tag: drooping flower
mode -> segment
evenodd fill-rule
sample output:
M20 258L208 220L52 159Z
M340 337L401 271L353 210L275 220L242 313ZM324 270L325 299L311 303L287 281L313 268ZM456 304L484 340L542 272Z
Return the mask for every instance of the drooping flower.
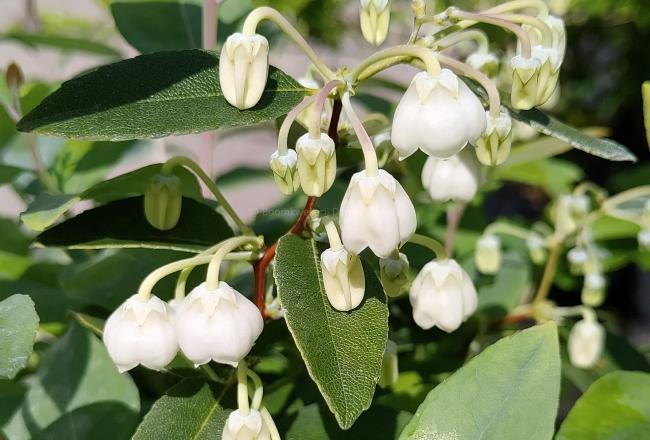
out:
M594 319L584 319L577 322L571 330L568 340L568 351L570 360L573 365L579 368L589 369L595 365L602 353L605 341L605 332L603 327Z
M297 160L297 166L300 179L300 184L306 195L319 197L327 191L333 183L336 176L336 164L335 145L333 140L325 133L321 133L318 139L312 138L308 132L298 139L296 146Z
M491 234L485 234L477 240L475 255L475 263L477 268L481 273L488 274L495 274L500 270L502 259L501 242L497 235Z
M398 255L392 255L387 258L382 258L379 260L380 274L380 279L385 292L389 296L394 297L399 295L406 290L409 280L408 271L409 273L409 262L406 255L400 252Z
M269 430L264 421L259 411L250 408L247 415L243 415L241 411L238 409L231 412L225 424L221 439L226 440L270 440L271 436Z
M349 252L345 248L341 247L338 249L327 248L321 255L321 266L324 286L329 302L336 310L343 311L349 311L354 309L359 306L363 298L365 290L365 278L362 264L358 256Z
M181 215L182 201L182 194L180 188L180 179L174 175L169 175L157 174L152 179L144 194L144 208L145 216L149 224L157 229L164 231L169 230L175 227Z
M480 172L478 164L472 151L468 149L446 159L441 159L433 157L429 157L425 163L422 172L422 184L434 201L444 202L450 200L464 202L468 202L473 199L478 189L480 177Z
M257 307L249 300L222 280L216 289L210 291L205 282L194 288L184 300L174 319L176 332L181 350L195 365L201 365L213 360L217 362L234 366L249 353L255 341L261 333L263 328L263 319Z
M581 294L581 300L583 304L594 307L601 306L605 299L606 287L606 278L601 272L593 271L585 274L584 282Z
M417 325L426 330L435 326L449 333L457 329L476 309L478 301L475 288L469 276L454 259L433 261L426 264L422 269L413 282L409 294L410 301L413 308L413 317Z
M397 381L399 374L399 369L397 351L397 345L393 340L387 339L385 349L382 361L382 367L378 385L382 388L386 388L395 384Z
M293 150L289 149L286 154L282 155L276 150L271 156L269 163L271 169L273 173L274 180L281 193L289 195L296 191L300 185L297 162L297 153Z
M417 73L398 105L393 119L391 139L401 158L408 157L419 148L430 156L440 158L448 158L459 152L470 142L474 142L485 131L486 121L483 106L474 93L454 73L447 69L442 69L438 75L431 75L426 72Z
M390 0L360 0L360 25L362 33L367 42L377 46L381 45L386 38L388 31L390 20Z
M491 78L495 77L497 75L499 67L499 59L494 53L490 53L474 52L466 59L466 63L473 68L481 72L487 76Z
M501 164L506 161L510 153L512 142L513 133L512 128L512 119L507 111L502 110L496 118L491 115L489 111L486 112L486 119L487 123L485 132L481 135L475 143L477 159L484 165L489 166L496 166Z
M269 65L268 57L269 47L267 39L261 35L246 35L239 33L234 33L227 38L223 46L219 62L219 76L221 90L226 100L232 105L241 110L251 108L258 103L262 95L267 81Z
M368 175L365 170L355 173L352 177L348 188L344 196L339 215L342 241L346 248L351 252L358 254L368 246L378 257L386 258L403 243L407 241L414 233L416 228L416 216L414 207L407 194L397 180L384 170L380 169L375 176Z
M513 73L511 95L511 104L516 109L528 110L534 107L538 103L539 85L539 77L542 64L541 60L534 57L526 58L520 55L511 58L511 66Z
M170 363L178 352L178 344L171 318L171 312L168 305L157 297L152 295L147 301L142 301L137 295L133 295L115 310L106 321L103 334L103 341L111 358L121 372L128 371L139 364L154 370L160 370Z

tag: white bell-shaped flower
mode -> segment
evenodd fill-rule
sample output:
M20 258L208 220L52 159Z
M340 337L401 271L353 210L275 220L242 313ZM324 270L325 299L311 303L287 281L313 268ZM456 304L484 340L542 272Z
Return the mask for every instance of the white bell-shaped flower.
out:
M487 76L491 78L495 77L497 75L499 67L499 60L497 56L493 53L487 52L488 53L476 52L468 56L466 60L466 64L475 69L483 73Z
M212 360L216 362L236 366L248 353L263 330L263 319L258 309L251 301L224 282L220 282L218 288L209 291L205 282L193 289L185 299L176 314L174 321L179 344L182 351L195 365L202 365Z
M576 247L571 249L567 252L567 259L570 264L570 268L572 273L577 274L581 274L585 272L587 264L589 260L589 255L586 249L580 247Z
M539 76L542 63L540 59L533 57L525 58L519 54L511 59L511 66L513 74L512 80L511 99L511 103L514 108L526 110L533 108L538 103L539 83Z
M593 367L601 356L604 347L605 339L605 330L594 318L580 320L576 323L571 330L568 340L568 351L570 360L573 365L579 368L589 369Z
M267 39L261 35L246 35L239 33L232 33L223 45L219 62L219 77L221 90L226 100L232 105L241 110L251 108L258 103L263 93L268 78L269 60L268 62L269 47Z
M387 258L396 249L410 238L415 231L417 223L414 206L405 191L396 179L384 170L380 169L376 176L369 176L365 170L355 173L352 177L348 188L343 199L339 216L342 242L349 251L358 254L368 246L378 257Z
M484 165L489 166L496 166L501 164L506 161L510 153L511 149L513 133L512 128L512 119L507 111L502 110L496 118L491 115L489 111L486 112L486 121L487 123L485 132L479 137L475 143L477 159Z
M360 0L360 25L362 33L366 41L377 46L381 45L386 38L388 31L390 19L390 0Z
M254 409L250 409L247 415L243 415L239 409L231 412L225 424L221 439L226 440L271 440L270 432L263 419L259 411Z
M271 169L273 173L274 180L281 193L289 195L296 191L300 185L297 162L297 153L293 150L289 149L286 154L282 155L276 150L271 156L269 163Z
M442 69L439 74L434 76L422 71L416 74L397 107L393 119L391 139L394 146L402 159L411 155L419 148L432 157L449 158L464 148L468 142L473 142L485 131L486 121L483 106L474 93L450 70Z
M332 185L336 176L336 164L335 145L333 140L325 133L320 133L320 138L313 139L308 132L298 139L296 146L297 162L300 184L306 195L319 197L327 191Z
M601 272L593 271L585 274L583 286L581 293L581 300L583 304L593 307L598 307L604 302L605 298L607 281L605 277Z
M409 294L410 301L413 308L413 318L417 325L426 330L436 326L448 333L453 332L476 310L478 300L475 288L469 276L454 259L438 261L433 261L426 264L419 273L413 282Z
M472 151L468 149L466 149L447 159L441 159L433 157L428 158L423 168L421 177L423 186L428 192L431 198L435 201L444 202L450 200L464 202L469 202L476 194L479 186L480 174L479 166Z
M146 301L141 301L137 295L133 295L115 310L106 321L103 334L103 341L111 358L121 372L128 371L139 364L154 370L160 370L170 363L178 352L178 344L171 317L171 312L168 305L156 296L152 296Z
M345 248L341 247L338 249L327 248L321 255L321 267L323 278L324 287L329 301L333 308L340 311L349 311L354 309L359 306L363 298L365 290L365 278L363 269L359 256L348 252Z
M475 254L475 263L477 268L481 273L488 274L496 274L499 270L501 266L502 260L501 242L497 235L491 234L485 234L477 240Z

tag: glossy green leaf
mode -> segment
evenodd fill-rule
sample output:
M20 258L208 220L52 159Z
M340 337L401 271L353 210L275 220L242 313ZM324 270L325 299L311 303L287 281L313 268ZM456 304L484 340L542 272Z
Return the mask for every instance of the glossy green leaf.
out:
M120 52L113 48L101 43L85 39L75 38L59 35L31 33L16 31L12 31L0 36L0 40L9 40L16 41L31 47L47 47L57 49L64 51L77 51L100 55L105 55L113 57L120 57Z
M383 290L369 267L365 265L366 286L365 297L361 305L351 312L339 312L331 307L323 287L320 270L320 250L314 240L304 240L294 235L288 235L280 239L276 252L275 278L281 303L284 308L287 325L304 360L310 375L315 382L341 427L345 429L350 428L360 414L370 406L380 372L381 364L388 331L388 311Z
M32 262L28 256L11 253L0 250L0 279L16 279L20 277L31 264Z
M270 68L266 88L259 103L252 109L241 111L227 103L221 91L218 76L218 58L214 53L200 50L179 51L154 53L104 66L66 82L17 124L19 130L39 134L91 140L125 140L195 133L229 127L249 125L271 120L285 114L301 100L305 91L297 82L276 68Z
M31 383L20 413L4 428L8 438L91 438L96 440L128 438L134 430L140 408L140 400L137 388L128 374L120 374L110 359L102 342L86 330L74 323L66 334L49 348L43 356L39 370Z
M34 302L26 295L15 294L0 302L0 378L12 379L26 364L33 350L33 346L39 323L39 318L34 308Z
M555 196L564 193L570 192L578 181L582 178L584 173L579 167L568 161L559 159L549 158L550 159L529 161L517 165L497 167L494 174L495 179L513 181L523 183L534 186L539 186L546 190L551 196Z
M62 194L58 194L40 193L32 203L28 207L26 211L22 213L20 217L23 223L31 229L35 231L43 231L57 220L69 209L82 199L76 195Z
M230 187L234 187L243 184L248 184L259 181L267 180L271 181L273 177L272 172L267 168L257 168L247 167L238 167L219 175L216 181L217 185L221 188Z
M230 411L222 407L220 402L225 392L199 379L186 379L169 390L159 399L155 402L151 409L146 415L132 438L134 440L186 439L201 440L199 439L210 440L221 439L224 425Z
M484 438L506 440L522 440L550 439L553 435L560 388L560 363L557 331L554 323L546 323L504 338L488 348L431 391L401 435L400 439L418 439L439 440L455 438L462 439L475 439Z
M233 235L232 231L221 215L208 206L189 198L184 197L180 219L175 227L167 231L161 231L149 225L144 215L143 197L134 197L116 201L84 212L43 232L37 237L37 241L44 246L59 246L76 249L111 248L139 248L168 249L192 252L198 252Z
M528 263L516 252L510 252L505 254L499 272L495 275L493 284L480 287L478 291L479 304L477 309L497 318L501 318L513 310L519 303L523 295L527 293L531 280L530 268Z
M21 168L16 167L8 165L0 164L0 185L11 183L21 174L28 171Z
M610 139L592 137L580 130L564 123L553 117L537 109L525 110L516 110L509 108L510 113L513 118L530 126L542 133L568 143L573 147L584 152L612 161L626 161L637 162L637 157L624 146Z
M650 374L638 372L627 372L619 371L608 374L592 384L586 392L577 401L560 428L555 440L574 440L639 439L646 438L650 432Z

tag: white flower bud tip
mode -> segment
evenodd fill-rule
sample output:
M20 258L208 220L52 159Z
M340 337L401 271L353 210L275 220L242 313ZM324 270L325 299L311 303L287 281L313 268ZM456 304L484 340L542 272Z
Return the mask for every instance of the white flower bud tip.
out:
M534 57L528 58L518 55L511 59L511 65L513 72L513 77L511 95L511 103L514 108L527 110L533 108L537 103L537 98L539 90L539 75L542 64L540 60Z
M583 304L594 307L600 306L605 301L606 285L607 281L603 274L599 272L590 272L585 275L583 287L581 294L581 300Z
M226 100L232 105L242 110L255 106L259 101L264 91L268 75L269 64L268 59L269 48L267 39L260 35L244 35L240 33L234 33L228 37L222 48L219 64L219 72L220 86Z
M446 260L442 261L433 261L426 264L414 280L409 293L410 302L413 308L413 317L417 325L426 330L436 326L449 333L457 329L476 309L478 300L475 288L469 276L455 260Z
M495 54L491 53L483 53L477 52L472 54L466 59L466 63L473 68L483 73L489 77L494 77L498 73L499 63L499 59Z
M333 140L325 133L321 133L319 138L313 139L308 132L298 139L296 147L298 161L297 165L298 169L300 184L306 195L318 197L325 193L332 185L336 176L336 164L335 145Z
M386 38L388 31L390 19L390 0L360 0L360 25L363 36L368 42L377 46L381 45Z
M544 263L547 255L545 242L543 238L536 234L531 234L528 238L526 242L530 257L533 263L538 265Z
M386 258L403 243L407 241L415 232L417 220L413 204L399 182L386 171L379 169L377 176L368 176L365 170L355 173L352 177L348 188L344 196L339 215L342 241L347 249L357 255L368 246L379 257Z
M422 183L424 187L428 192L432 200L443 202L450 200L464 202L469 202L476 194L479 186L480 174L479 166L471 150L467 149L447 159L440 159L433 157L429 157L425 163L422 172Z
M248 415L243 415L239 409L231 412L225 424L222 436L222 440L270 440L271 436L269 430L264 421L259 411L250 408Z
M140 364L155 371L163 368L173 360L178 351L178 344L171 319L169 305L153 295L146 301L141 301L137 295L133 295L115 310L106 321L103 334L103 341L111 358L121 372L125 372Z
M561 65L561 59L557 50L553 48L549 48L542 46L534 46L531 55L541 61L541 66L539 70L538 83L538 89L536 101L536 105L541 105L546 103L552 96L556 88L559 78L559 72Z
M575 324L569 335L568 342L568 350L571 363L575 366L579 368L587 369L591 368L596 364L602 353L605 341L605 331L601 324L593 319L583 319Z
M411 155L419 148L430 156L441 158L449 158L464 148L468 142L473 142L485 131L486 121L483 106L474 93L454 73L447 69L442 69L438 75L433 76L424 71L416 74L397 107L393 119L391 140L402 159Z
M224 282L220 282L217 289L209 290L205 282L192 290L183 302L175 316L175 326L179 344L182 351L195 365L202 365L212 360L216 362L234 366L249 353L255 341L261 333L263 328L263 319L257 307L248 299Z
M297 153L293 150L289 149L285 155L280 155L277 150L272 154L269 163L271 169L273 173L274 180L279 190L284 194L290 195L297 190L300 185L297 162Z
M489 111L486 111L486 130L478 139L475 143L476 149L476 155L481 163L488 166L494 166L499 165L506 161L510 153L512 142L513 133L512 128L512 120L509 114L506 110L502 110L496 118L491 115Z
M323 278L324 287L329 301L333 308L340 311L349 311L354 309L359 306L363 298L365 290L365 278L363 268L359 257L349 252L342 247L339 249L328 249L323 252L321 256L321 267Z
M490 234L486 234L478 239L475 254L475 261L477 269L482 273L487 274L496 274L500 269L502 260L501 241L496 235Z

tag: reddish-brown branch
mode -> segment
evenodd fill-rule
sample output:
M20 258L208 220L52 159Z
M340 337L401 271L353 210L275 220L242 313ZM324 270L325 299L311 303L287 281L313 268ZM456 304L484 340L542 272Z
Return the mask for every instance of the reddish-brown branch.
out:
M342 109L342 104L340 99L336 99L333 103L332 113L330 123L328 130L328 135L336 144L338 141L338 124L340 117Z

